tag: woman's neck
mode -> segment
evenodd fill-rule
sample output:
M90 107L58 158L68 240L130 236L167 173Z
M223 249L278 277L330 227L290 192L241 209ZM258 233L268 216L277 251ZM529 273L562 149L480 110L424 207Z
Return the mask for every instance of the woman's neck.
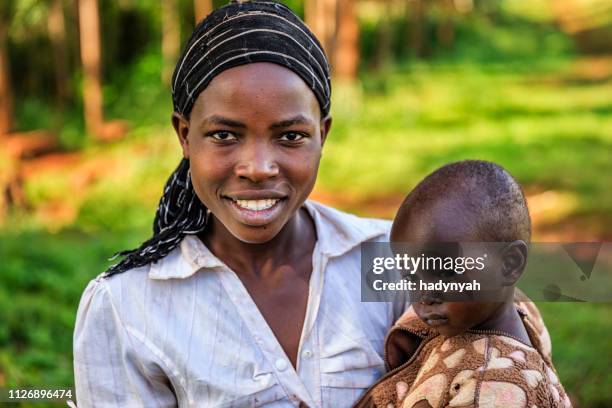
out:
M316 233L314 222L305 208L301 208L296 213L285 225L275 237L268 242L256 244L249 243L239 240L220 222L212 214L209 226L199 237L212 253L236 272L262 275L272 271L282 264L292 264L291 260L306 255L311 256L316 240Z

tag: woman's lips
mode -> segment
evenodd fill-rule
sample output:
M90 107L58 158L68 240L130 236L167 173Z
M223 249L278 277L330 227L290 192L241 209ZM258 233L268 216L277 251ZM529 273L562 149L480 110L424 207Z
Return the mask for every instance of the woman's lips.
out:
M247 199L235 200L227 197L225 200L234 214L236 219L240 222L247 225L256 227L266 225L272 222L275 218L279 216L285 203L286 199L270 198Z

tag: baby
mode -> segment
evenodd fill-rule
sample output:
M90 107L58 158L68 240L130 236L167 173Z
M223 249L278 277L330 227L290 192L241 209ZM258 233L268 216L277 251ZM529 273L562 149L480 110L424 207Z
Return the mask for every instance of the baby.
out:
M437 407L497 407L512 408L571 407L571 403L558 379L550 357L550 339L537 309L515 286L525 267L530 237L530 219L523 192L515 180L500 166L485 161L464 161L444 166L428 176L410 193L401 206L393 223L391 239L395 252L401 244L406 252L418 245L418 254L447 254L445 258L478 254L477 248L482 244L480 255L487 253L486 262L474 263L467 269L445 271L440 265L429 272L421 268L411 277L418 283L481 280L487 289L473 290L454 297L439 290L422 290L411 293L412 307L399 320L386 338L385 355L389 372L362 397L356 407L401 407L406 408Z

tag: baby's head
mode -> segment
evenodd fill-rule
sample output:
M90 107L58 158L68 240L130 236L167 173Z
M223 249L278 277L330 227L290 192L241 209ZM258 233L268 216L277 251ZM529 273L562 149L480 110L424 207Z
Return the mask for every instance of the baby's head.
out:
M486 298L476 291L459 301L446 301L443 292L429 291L418 293L418 301L413 302L414 310L422 320L432 326L443 335L452 336L476 327L493 318L504 304L512 302L515 284L524 269L531 229L528 208L521 188L508 172L496 164L483 161L468 160L443 166L428 176L413 189L402 204L395 218L391 233L391 241L418 245L470 243L504 243L492 245L498 249L488 256L484 270L471 269L459 274L454 273L442 279L448 281L467 282L487 276L495 277L494 291L489 286ZM418 278L431 281L433 276L426 276L426 272L417 271Z

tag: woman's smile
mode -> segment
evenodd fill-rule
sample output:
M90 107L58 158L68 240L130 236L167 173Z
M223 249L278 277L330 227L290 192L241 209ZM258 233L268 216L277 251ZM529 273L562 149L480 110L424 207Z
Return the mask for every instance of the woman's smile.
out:
M268 210L277 204L281 200L277 199L248 199L244 200L233 200L234 203L241 209L253 211L259 211Z
M242 194L234 196L223 196L222 199L227 205L237 221L243 224L254 227L262 227L276 220L281 214L286 201L286 196L282 196L275 193L269 193L263 192L260 194L251 196Z

